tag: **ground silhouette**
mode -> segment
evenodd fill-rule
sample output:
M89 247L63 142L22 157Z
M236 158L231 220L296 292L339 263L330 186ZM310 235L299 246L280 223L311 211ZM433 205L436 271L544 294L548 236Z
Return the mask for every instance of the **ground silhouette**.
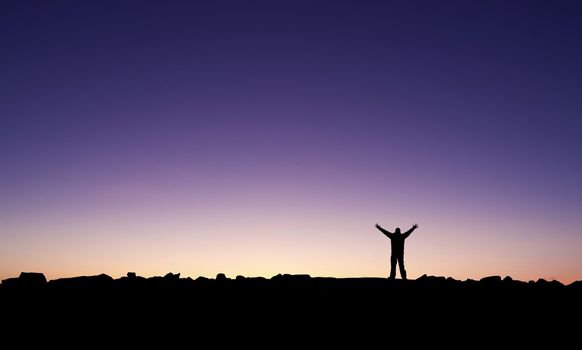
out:
M314 337L329 345L340 340L339 336L357 338L360 345L367 340L373 343L375 337L412 337L434 335L433 344L445 333L450 337L468 336L474 339L508 336L523 346L523 340L516 329L526 329L529 334L562 334L558 339L565 341L567 334L577 334L577 323L566 321L581 311L582 281L565 285L557 281L540 280L524 282L507 277L491 276L476 280L461 281L450 278L424 275L414 280L392 280L384 278L331 278L300 275L279 274L270 278L237 276L231 279L221 273L214 279L199 277L194 279L173 273L146 279L130 272L126 277L115 279L105 274L48 280L41 273L23 273L18 277L4 280L0 286L0 308L6 333L12 328L32 331L53 326L60 331L88 337L95 337L89 330L99 329L102 334L124 334L133 345L149 344L148 337L159 333L173 340L180 331L200 337L213 334L211 340L220 343L226 333L235 338L237 344L254 345L249 335L267 334L278 339L276 344L302 342Z

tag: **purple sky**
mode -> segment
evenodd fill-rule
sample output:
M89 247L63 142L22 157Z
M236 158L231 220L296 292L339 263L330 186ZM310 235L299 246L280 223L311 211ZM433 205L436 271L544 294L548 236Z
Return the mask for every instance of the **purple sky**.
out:
M573 1L264 1L2 1L0 10L0 279L15 276L21 271L42 271L50 278L104 272L116 277L132 270L146 277L171 271L194 277L219 273L269 276L278 273L306 273L323 276L387 276L390 242L372 227L377 221L389 229L421 225L407 242L405 263L412 279L425 273L465 279L499 274L521 279L553 278L566 282L582 278L582 155L582 3Z

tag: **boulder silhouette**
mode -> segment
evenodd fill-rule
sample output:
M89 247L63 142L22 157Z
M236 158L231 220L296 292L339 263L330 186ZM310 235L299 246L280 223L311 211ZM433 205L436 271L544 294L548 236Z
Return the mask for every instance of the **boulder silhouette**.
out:
M491 276L485 277L480 279L481 284L488 285L499 284L502 280L500 276L496 275L497 276Z
M278 274L270 278L274 281L306 281L312 278L311 277L311 276L307 274L293 274L295 275L289 274Z
M178 280L180 276L180 273L174 274L170 272L164 276L164 279L169 280Z
M441 276L429 276L425 274L424 274L416 280L418 282L422 284L429 285L435 285L444 284L448 281L445 277ZM395 280L391 282L400 282Z
M46 278L43 273L31 272L22 272L18 278L10 278L2 281L2 285L7 287L30 288L36 288L46 286L47 282Z
M9 288L11 288L18 287L19 283L18 282L18 278L8 278L3 280L2 281L2 287Z
M101 275L89 276L82 276L70 278L63 278L49 281L49 286L55 287L68 288L102 288L111 286L113 283L113 278L105 274L99 274Z
M548 281L542 278L539 278L535 283L536 286L544 288L559 288L564 286L563 284L556 280Z

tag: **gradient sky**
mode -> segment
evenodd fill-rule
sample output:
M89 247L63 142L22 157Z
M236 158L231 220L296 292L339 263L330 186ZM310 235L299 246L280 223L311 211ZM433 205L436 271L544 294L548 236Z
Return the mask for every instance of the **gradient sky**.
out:
M411 279L426 273L463 279L506 274L518 279L557 279L566 283L582 279L582 2L574 1L23 1L1 1L0 5L0 279L17 276L21 271L42 271L49 278L105 273L117 277L131 270L145 277L180 271L183 276L270 276L282 272L341 277L388 276L390 241L372 227L377 222L390 230L421 225L407 241L405 263Z

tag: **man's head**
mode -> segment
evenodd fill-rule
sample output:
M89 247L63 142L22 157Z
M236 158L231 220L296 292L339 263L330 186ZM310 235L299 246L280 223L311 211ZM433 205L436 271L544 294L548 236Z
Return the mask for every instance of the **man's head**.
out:
M401 234L400 228L397 227L395 230L396 235L397 234Z

